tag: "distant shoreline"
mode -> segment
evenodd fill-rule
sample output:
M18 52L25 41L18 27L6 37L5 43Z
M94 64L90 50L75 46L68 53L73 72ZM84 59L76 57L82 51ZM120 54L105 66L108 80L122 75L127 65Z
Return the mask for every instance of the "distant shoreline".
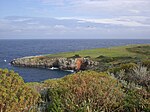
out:
M12 60L11 63L14 66L32 67L37 68L49 68L47 69L57 68L61 70L70 71L88 70L90 69L95 70L99 68L102 60L103 64L107 64L108 61L110 61L110 66L111 64L111 60L115 62L118 59L123 61L124 59L129 61L135 61L145 59L149 59L150 57L149 55L142 54L138 54L133 51L129 51L128 49L134 49L143 48L140 50L144 50L146 48L149 52L150 46L150 44L138 44L134 45L118 46L115 47L105 48L99 48L84 50L72 52L67 52L55 54L51 54L34 56L29 56L16 59ZM117 63L121 63L123 62L119 62Z
M133 38L125 39L127 38L120 39L116 39L118 38L114 39L108 38L104 39L92 38L91 39L87 38L77 38L79 39L75 38L71 39L67 38L62 39L60 38L57 39L55 38L50 39L48 38L43 39L45 38L40 39L42 38L34 38L36 39L30 38L21 38L23 39L15 38L0 38L0 40L150 40L149 38L143 38L145 39L141 38L139 39Z

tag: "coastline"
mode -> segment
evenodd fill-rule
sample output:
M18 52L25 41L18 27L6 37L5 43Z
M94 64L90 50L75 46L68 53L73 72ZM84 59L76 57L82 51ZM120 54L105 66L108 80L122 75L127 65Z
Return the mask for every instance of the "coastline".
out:
M56 68L60 70L69 71L91 70L96 70L100 69L101 72L101 70L103 71L107 69L112 67L112 63L111 62L118 60L122 60L114 63L117 65L125 62L121 62L125 59L130 62L131 61L136 62L137 60L148 59L149 59L149 55L145 55L129 51L128 49L129 49L140 46L150 46L149 44L138 44L136 45L131 45L121 46L106 48L98 48L94 49L84 50L73 52L68 52L56 54L41 55L33 56L29 56L15 59L10 62L13 66L31 67L38 68L45 68L53 70ZM101 66L107 66L107 67L103 69L103 68L101 69Z

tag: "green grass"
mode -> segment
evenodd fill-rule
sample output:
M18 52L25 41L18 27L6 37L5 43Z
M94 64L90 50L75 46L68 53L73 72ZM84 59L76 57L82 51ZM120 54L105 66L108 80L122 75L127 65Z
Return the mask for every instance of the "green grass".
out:
M91 49L78 51L72 52L67 52L56 54L50 54L45 56L52 57L71 57L75 55L80 55L82 57L90 56L92 58L96 58L100 56L101 55L109 57L125 57L129 56L136 57L146 58L149 57L149 56L133 52L128 51L127 48L130 48L138 46L140 45L126 45L128 46L122 46L107 48L101 48ZM148 45L141 45L139 46L150 46L150 45L146 44Z
M146 55L150 55L150 46L135 46L137 47L127 48L128 51L132 52Z
M84 50L72 52L67 52L55 54L48 54L41 56L36 56L29 59L28 61L33 62L31 63L40 62L38 63L44 62L51 61L51 59L56 58L74 58L85 57L89 57L91 61L92 60L98 62L98 64L97 66L92 68L92 70L99 71L105 71L111 67L116 67L122 64L133 63L137 63L141 62L141 63L146 60L146 61L150 60L150 44L144 44L146 45L139 44L141 45L132 45L120 46L108 48L100 48Z

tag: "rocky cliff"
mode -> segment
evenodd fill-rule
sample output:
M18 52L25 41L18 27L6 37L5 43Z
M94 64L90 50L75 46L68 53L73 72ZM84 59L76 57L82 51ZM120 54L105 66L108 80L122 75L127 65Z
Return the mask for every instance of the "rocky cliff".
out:
M12 61L11 62L12 65L17 66L30 67L45 68L51 68L55 67L61 70L72 70L76 71L83 70L92 69L98 65L98 62L93 61L88 58L52 58L44 56L37 56L33 57L27 57L15 59Z

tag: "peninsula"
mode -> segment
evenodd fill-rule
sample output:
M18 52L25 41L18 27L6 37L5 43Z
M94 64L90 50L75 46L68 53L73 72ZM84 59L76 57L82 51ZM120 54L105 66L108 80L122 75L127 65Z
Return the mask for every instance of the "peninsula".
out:
M68 52L56 54L52 54L36 56L26 57L15 59L11 61L11 64L14 66L33 67L39 68L43 68L52 69L57 68L61 70L72 70L76 71L83 70L88 70L105 71L113 67L116 67L122 65L120 64L133 63L141 63L146 61L150 59L150 45L146 44L147 45L131 45L121 46L106 48L100 48L85 50L78 51L72 52Z

